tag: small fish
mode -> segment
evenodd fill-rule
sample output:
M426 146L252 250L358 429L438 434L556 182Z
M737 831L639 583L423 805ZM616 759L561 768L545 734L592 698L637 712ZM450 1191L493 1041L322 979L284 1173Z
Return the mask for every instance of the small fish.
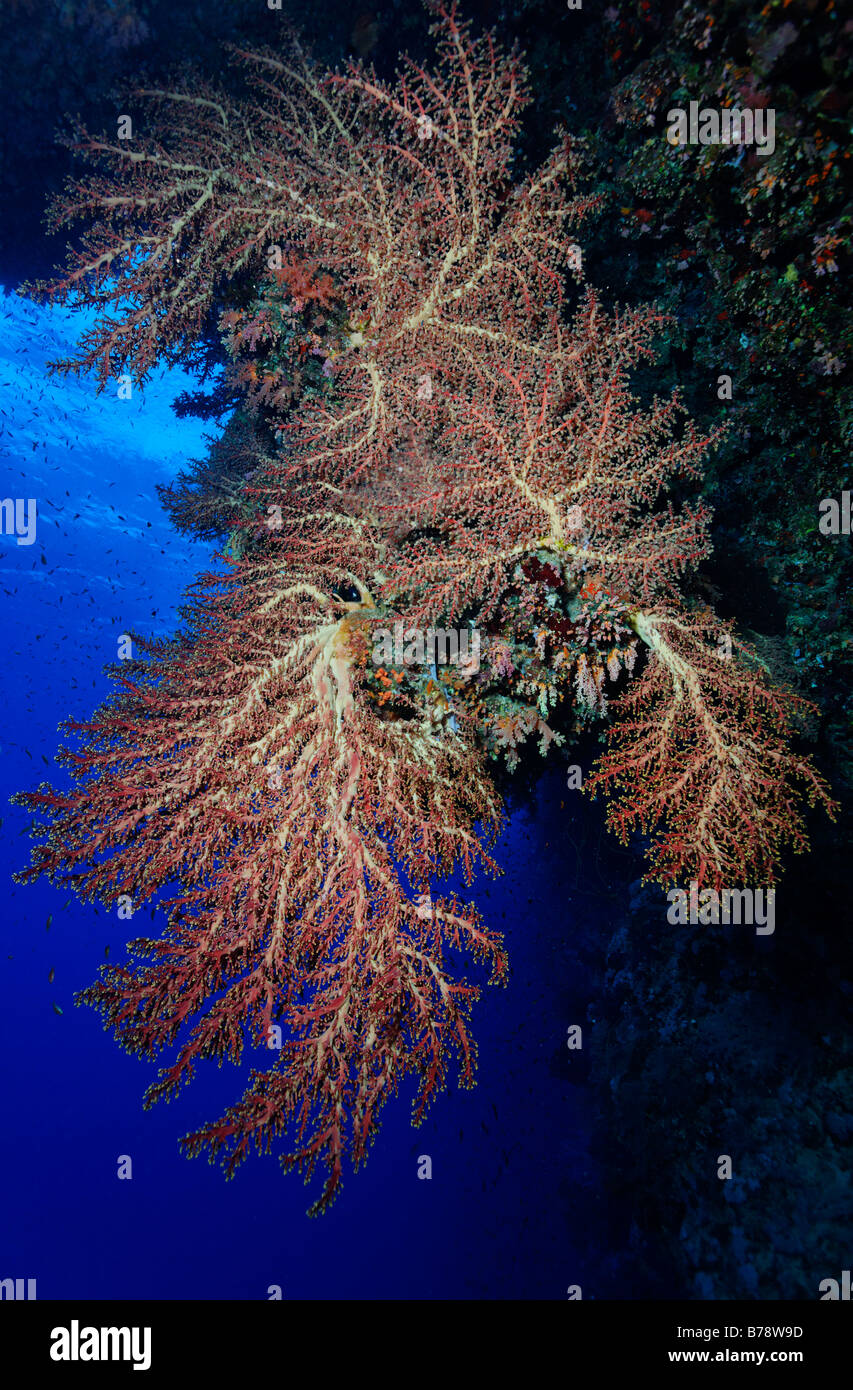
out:
M105 956L109 958L110 948L108 944L105 948Z
M53 983L55 975L55 970L52 966L49 971L48 980L49 983Z
M49 930L53 920L53 915L51 914L47 916L46 925L46 930Z
M58 1015L62 1015L63 1011L61 1007L54 1002L53 1002L52 1006L54 1011Z

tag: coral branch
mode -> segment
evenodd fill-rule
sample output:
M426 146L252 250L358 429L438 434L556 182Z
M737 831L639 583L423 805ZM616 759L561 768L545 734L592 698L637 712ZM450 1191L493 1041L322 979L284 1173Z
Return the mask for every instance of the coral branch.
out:
M633 627L652 653L642 677L622 696L609 736L610 746L586 787L593 794L602 789L612 796L607 821L625 842L633 827L655 834L650 875L666 883L696 881L699 885L766 884L773 882L782 848L802 852L808 844L800 805L802 794L835 815L827 785L809 758L790 747L791 729L811 708L792 692L771 684L753 652L709 614L663 609L634 614Z
M160 493L181 530L228 540L228 571L197 582L180 635L115 673L119 688L61 755L74 783L64 794L44 786L17 799L50 823L21 882L44 873L90 900L160 903L168 920L162 939L133 941L134 964L109 966L81 998L98 1007L125 1047L148 1058L168 1054L146 1101L172 1096L204 1059L239 1061L246 1046L265 1050L240 1102L184 1140L186 1151L219 1157L230 1174L250 1151L282 1147L284 1167L328 1171L315 1211L335 1197L345 1161L363 1162L383 1103L410 1074L417 1079L416 1121L456 1060L463 1085L472 1082L476 1057L468 1017L479 988L456 973L462 952L504 977L503 945L467 903L432 893L436 875L494 868L488 847L502 820L485 757L516 763L527 739L544 751L588 720L614 715L609 748L590 784L613 794L609 823L625 839L633 827L656 836L652 872L665 880L770 881L784 846L805 847L801 794L833 811L824 780L788 740L805 704L770 682L744 643L729 634L721 655L717 620L682 596L685 580L709 552L709 509L690 498L717 434L701 438L677 397L640 404L630 378L667 320L653 308L605 313L590 289L566 303L584 279L574 235L598 200L577 193L580 153L563 131L545 162L516 183L512 160L527 84L520 58L461 24L455 4L434 3L435 64L407 63L392 85L357 64L344 73L321 73L295 40L281 53L233 51L249 82L240 101L199 82L138 93L145 131L127 140L75 134L93 173L70 184L51 213L56 227L82 219L88 227L64 274L38 293L95 309L95 324L62 370L145 376L157 362L210 360L212 330L219 331L230 368L205 410L242 402L208 455ZM399 619L432 630L447 623L483 638L484 660L383 665L370 650L376 630ZM610 686L631 680L641 642L649 655L627 692L610 704Z
M476 1051L468 1033L468 1010L477 990L453 979L444 960L449 947L490 959L499 978L504 961L498 940L456 899L438 900L427 914L415 899L429 891L430 876L460 863L468 879L477 864L491 864L472 822L477 816L491 834L500 820L495 797L467 740L415 720L385 722L358 698L358 672L349 649L371 606L337 598L334 585L353 557L352 541L325 526L325 567L310 563L318 539L280 533L265 561L235 567L224 593L218 578L200 583L188 638L146 664L84 728L83 754L64 757L82 786L69 797L43 790L20 797L23 805L51 814L51 834L22 880L43 872L109 904L128 894L135 909L178 880L182 890L163 903L170 924L162 940L131 943L144 965L108 967L82 998L99 1007L125 1047L146 1057L177 1044L178 1056L147 1094L149 1102L172 1094L207 1056L239 1061L247 1032L263 1047L274 1017L285 1033L273 1073L254 1073L246 1096L224 1121L186 1140L189 1151L228 1144L231 1170L252 1141L262 1150L290 1123L295 1140L285 1162L312 1168L321 1156L331 1172L320 1205L334 1195L346 1146L358 1166L377 1110L408 1072L420 1078L419 1114L444 1079L449 1056L459 1053L463 1081L471 1082Z

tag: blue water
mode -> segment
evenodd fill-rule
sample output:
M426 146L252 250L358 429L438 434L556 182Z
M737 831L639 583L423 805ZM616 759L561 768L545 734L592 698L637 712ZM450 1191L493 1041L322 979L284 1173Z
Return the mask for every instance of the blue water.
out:
M509 986L486 990L473 1019L480 1050L479 1084L474 1091L451 1090L436 1102L419 1132L410 1126L410 1095L391 1100L366 1168L348 1177L332 1211L312 1221L304 1213L317 1191L282 1173L274 1159L251 1158L228 1183L219 1168L181 1157L176 1140L239 1097L251 1060L240 1068L205 1066L176 1102L144 1112L140 1100L155 1068L121 1052L92 1010L73 1007L73 994L92 981L109 945L111 960L121 959L125 937L150 930L69 899L46 883L15 887L8 877L29 860L28 814L7 804L13 792L65 777L53 763L60 720L87 717L110 688L103 671L122 633L169 634L184 587L213 561L210 549L174 534L154 490L204 450L204 426L174 417L170 403L191 381L173 369L124 402L111 390L97 397L92 380L49 376L45 363L68 352L84 322L78 313L40 308L4 291L0 298L0 439L3 496L38 498L38 534L32 547L1 537L4 653L0 713L3 880L7 896L0 964L0 1045L4 1062L0 1277L36 1277L39 1297L264 1299L275 1284L286 1298L565 1298L568 1285L581 1284L586 1297L620 1294L619 1271L602 1177L589 1153L595 1103L585 1084L583 1057L565 1048L569 1024L594 1029L596 976L585 963L605 950L612 901L599 809L579 802L556 765L539 784L532 804L516 809L498 850L504 878L479 883L477 896L490 924L505 931L513 962ZM418 1157L432 1157L432 1180L418 1180ZM132 1158L132 1180L117 1178L120 1156Z

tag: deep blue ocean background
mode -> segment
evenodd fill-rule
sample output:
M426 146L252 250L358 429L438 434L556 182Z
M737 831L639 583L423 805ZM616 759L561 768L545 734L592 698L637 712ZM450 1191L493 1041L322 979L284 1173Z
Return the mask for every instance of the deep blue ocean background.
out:
M140 1101L155 1068L121 1052L94 1011L72 1004L106 958L121 959L126 939L156 930L146 915L126 923L43 882L17 887L9 876L29 861L28 814L8 804L11 795L47 779L61 787L67 775L53 763L61 720L87 718L110 689L102 668L116 658L120 634L167 635L175 629L183 589L214 562L213 550L174 533L154 490L204 450L205 425L174 416L171 401L192 383L179 369L166 372L123 402L112 387L98 397L92 379L50 376L46 363L69 352L86 321L81 313L46 309L5 290L0 298L0 443L3 496L38 498L37 540L31 547L2 536L4 661L0 723L3 869L7 908L0 957L0 1046L4 1060L0 1277L37 1278L38 1298L264 1299L275 1284L286 1298L565 1298L569 1285L581 1284L585 1298L636 1296L621 1256L628 1216L612 1208L591 1147L595 1102L586 1082L586 1053L567 1051L567 1028L581 1022L586 1042L595 1031L597 977L587 962L601 958L617 893L612 886L619 848L603 836L603 813L565 788L565 771L556 762L526 804L516 805L498 851L505 875L475 886L488 923L505 931L512 959L509 986L486 989L473 1019L480 1050L479 1084L474 1091L451 1090L437 1101L419 1132L410 1126L410 1094L390 1102L365 1170L347 1179L332 1211L315 1220L304 1213L316 1190L281 1172L274 1159L250 1158L228 1183L219 1168L179 1155L178 1137L216 1115L241 1093L251 1059L237 1069L206 1064L179 1101L145 1112ZM432 1157L432 1181L416 1177L421 1154ZM121 1155L132 1157L132 1180L117 1178Z

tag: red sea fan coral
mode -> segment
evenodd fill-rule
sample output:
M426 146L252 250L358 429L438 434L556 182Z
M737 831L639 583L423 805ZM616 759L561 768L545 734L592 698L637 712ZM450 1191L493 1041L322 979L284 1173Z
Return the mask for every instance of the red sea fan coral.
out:
M577 594L577 617L602 584L618 599L623 621L649 650L644 675L622 700L610 734L611 748L587 786L614 794L609 823L626 839L629 825L657 833L651 850L655 874L665 882L698 878L700 882L772 881L783 845L805 848L799 791L833 811L826 784L807 756L793 754L788 741L805 702L767 680L746 645L727 635L724 660L719 659L720 622L701 618L679 604L678 579L709 552L707 508L660 504L678 476L695 477L712 439L700 439L690 425L676 435L681 410L677 397L642 410L628 389L627 368L640 354L649 319L643 311L608 319L590 292L560 357L562 400L555 402L550 371L503 372L498 383L479 378L473 401L457 400L449 431L443 475L423 499L422 510L432 518L432 533L416 541L390 565L395 583L408 590L418 610L458 614L473 603L486 619L498 608L518 562L532 552L562 573L567 595ZM582 653L574 665L581 704L601 707L607 659L595 668Z
M570 233L598 200L567 196L578 172L579 156L564 134L544 165L515 186L510 177L513 141L526 100L525 72L516 55L503 55L489 36L475 40L456 18L456 6L436 5L437 64L430 73L409 62L393 88L356 67L346 76L319 74L295 41L288 54L237 53L251 75L251 93L241 105L200 84L137 93L150 109L147 134L131 142L101 138L79 129L70 142L89 162L108 171L70 184L51 212L56 226L83 218L90 227L64 276L37 290L57 303L82 294L98 315L69 370L96 368L101 382L121 369L143 378L157 360L176 360L198 334L224 280L248 266L266 265L271 248L286 246L344 286L351 327L347 350L336 360L337 409L318 403L305 421L317 468L348 462L356 474L382 463L400 428L424 421L423 376L434 377L432 397L463 384L482 357L544 361L558 336L563 274L576 260Z
M770 682L755 653L711 614L661 606L634 615L633 626L652 653L642 677L621 697L609 735L609 746L587 787L593 793L603 789L612 797L607 820L624 841L633 826L653 834L651 876L668 883L694 881L707 886L772 883L783 847L801 851L807 847L801 796L832 811L826 784L808 757L791 748L791 734L811 706L792 692Z
M478 991L450 968L460 948L504 974L503 946L470 905L434 893L436 874L492 866L486 846L500 824L499 801L485 771L487 753L537 734L542 748L565 737L553 721L574 689L600 714L606 682L629 678L639 642L646 648L593 783L615 794L610 823L624 836L633 824L657 835L656 871L710 882L772 875L784 840L805 845L793 784L832 808L820 776L784 742L797 701L773 687L735 638L725 662L714 651L715 624L680 595L684 578L709 551L707 508L684 499L713 440L697 436L677 397L640 406L629 379L665 320L649 308L606 314L589 291L572 318L564 306L564 277L579 266L573 231L596 200L574 195L578 154L563 133L542 167L513 184L513 142L525 96L521 61L460 24L455 5L432 4L439 57L430 71L409 63L392 86L357 65L345 75L319 73L301 50L241 55L254 86L241 104L200 83L151 93L149 132L125 143L79 133L79 147L99 171L69 186L53 211L57 223L83 217L89 227L64 276L39 292L62 303L80 296L97 319L67 370L145 373L194 349L213 319L245 373L262 369L252 420L237 415L210 456L164 495L182 529L230 536L228 572L197 584L182 634L118 676L118 689L61 756L75 783L63 794L44 786L18 799L50 823L23 881L45 873L91 900L164 901L164 937L132 943L136 964L108 966L82 998L100 1008L124 1046L149 1058L174 1050L147 1097L170 1096L205 1058L238 1060L248 1045L271 1064L253 1069L243 1099L184 1143L222 1158L229 1172L251 1149L283 1144L285 1167L328 1167L318 1210L337 1192L344 1155L363 1161L383 1102L409 1073L418 1078L417 1118L457 1057L463 1083L474 1077L469 1008ZM482 625L488 671L383 673L366 663L372 630L395 614L426 627ZM276 387L294 344L276 328L287 295L333 317L329 381L308 395Z
M678 577L709 552L706 507L659 505L676 478L696 476L712 440L699 438L689 423L679 438L673 431L684 411L676 397L643 410L628 389L628 372L648 349L649 338L661 316L645 310L606 316L591 291L585 302L548 365L470 373L468 395L452 397L439 468L420 501L419 515L442 528L440 543L424 539L396 562L397 581L420 595L425 609L455 614L475 597L488 609L505 588L514 564L538 548L555 554L561 572L569 571L580 589L587 570L599 572L614 591L630 594L635 603L660 594L676 594Z
M457 898L430 897L430 877L460 864L468 880L476 864L490 864L473 820L494 832L499 810L478 756L461 734L437 733L426 720L385 721L358 695L358 669L349 651L356 631L373 610L370 596L341 600L343 585L362 586L352 560L369 561L368 550L321 517L307 534L305 515L298 535L283 529L271 538L268 557L199 583L188 637L154 656L87 725L68 727L83 737L82 751L61 755L80 785L66 796L44 787L20 799L29 809L50 815L51 833L22 879L42 872L108 904L127 894L135 910L176 880L182 888L162 904L169 923L163 938L130 943L140 965L108 967L82 998L100 1009L125 1048L150 1058L175 1045L178 1054L148 1091L147 1102L172 1095L205 1057L238 1061L246 1044L263 1049L281 1038L272 1067L252 1071L244 1098L220 1120L184 1140L188 1152L221 1152L229 1173L253 1145L265 1152L282 1131L291 1139L282 1162L311 1171L320 1159L330 1170L317 1210L336 1193L347 1148L356 1168L364 1158L379 1108L409 1072L419 1078L418 1119L457 1054L463 1084L472 1082L476 1055L467 1019L478 988L452 976L446 957L452 948L488 959L499 978L505 964L499 940Z

